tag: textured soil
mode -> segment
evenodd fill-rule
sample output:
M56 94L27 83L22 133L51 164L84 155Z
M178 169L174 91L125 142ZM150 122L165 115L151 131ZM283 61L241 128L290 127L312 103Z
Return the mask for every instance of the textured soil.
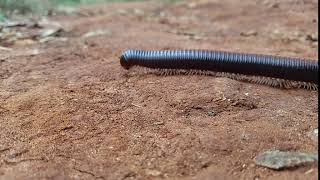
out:
M314 153L318 150L317 141L310 136L310 132L318 127L318 92L301 89L284 90L256 84L241 82L225 78L191 75L160 76L142 73L137 70L126 71L119 65L119 57L125 49L208 49L256 53L315 59L318 57L318 44L307 39L309 35L318 31L318 2L289 0L275 1L229 0L223 1L185 1L175 4L156 3L158 2L109 4L81 8L81 15L54 15L51 19L60 22L67 30L68 41L56 41L25 46L13 45L14 52L0 51L0 179L181 179L316 179L318 175L317 165L308 165L288 170L274 171L254 164L254 157L265 151L274 149ZM100 29L106 31L101 35L84 38L83 34ZM38 48L39 52L32 55L25 53Z

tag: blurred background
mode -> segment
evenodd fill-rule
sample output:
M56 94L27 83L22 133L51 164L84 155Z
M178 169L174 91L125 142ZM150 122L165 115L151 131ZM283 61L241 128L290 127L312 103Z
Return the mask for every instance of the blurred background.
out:
M48 14L52 11L56 9L58 9L65 6L74 6L86 4L98 3L116 1L124 1L122 0L1 0L0 3L0 11L1 9L0 15L1 19L5 19L4 18L13 14L26 14L33 13ZM131 0L126 0L129 1Z
M0 0L0 20L3 20L4 18L14 14L30 14L30 13L34 14L38 14L47 15L51 13L56 10L63 9L65 8L63 7L73 7L81 5L86 5L99 3L118 2L127 2L140 1L138 0ZM161 0L164 2L175 2L179 0L177 0ZM144 0L139 0L142 1Z

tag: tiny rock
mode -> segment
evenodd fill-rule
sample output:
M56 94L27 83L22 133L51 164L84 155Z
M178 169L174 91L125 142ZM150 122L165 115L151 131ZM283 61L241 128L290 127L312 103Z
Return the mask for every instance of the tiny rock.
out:
M133 12L135 15L140 15L141 16L145 14L145 12L143 10L139 9L134 9Z
M317 139L318 137L318 129L315 129L313 132L314 135Z
M318 129L319 128L315 129L307 134L310 138L316 141L318 140Z
M258 34L258 32L254 30L250 30L246 32L241 32L240 35L243 36L247 37L250 36L257 36Z
M194 8L198 5L197 4L196 2L192 2L187 4L188 8Z
M121 15L125 15L129 12L127 10L123 9L119 9L117 12Z
M45 29L41 32L40 37L44 38L50 36L55 36L61 31L63 30L60 28L51 28L49 29Z
M216 116L216 112L212 111L209 111L207 112L208 116Z
M97 29L99 30L92 31L85 33L82 37L86 38L96 36L107 35L111 35L111 32L109 30Z
M249 138L249 134L243 133L242 135L241 133L240 139L243 141L247 141L251 138Z
M147 169L146 174L153 176L160 176L161 174L161 172L156 170L148 170Z
M315 33L311 33L313 34L309 34L306 36L306 40L314 42L317 42L318 40L318 35Z

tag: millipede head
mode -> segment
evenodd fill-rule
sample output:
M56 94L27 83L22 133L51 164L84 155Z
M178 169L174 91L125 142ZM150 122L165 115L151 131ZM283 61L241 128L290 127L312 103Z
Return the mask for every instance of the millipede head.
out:
M120 58L120 63L123 68L128 69L129 69L133 66L130 62L126 55L126 53L123 53Z

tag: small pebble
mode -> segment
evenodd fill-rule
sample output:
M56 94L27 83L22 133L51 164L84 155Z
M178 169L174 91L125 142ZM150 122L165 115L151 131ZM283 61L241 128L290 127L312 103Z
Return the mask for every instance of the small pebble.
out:
M318 129L315 129L313 132L314 136L318 138Z
M156 170L148 170L147 169L146 174L153 176L160 176L161 174L161 172Z
M240 35L243 36L247 37L250 36L257 36L258 34L258 32L254 30L250 30L246 32L241 32Z
M208 111L207 115L208 113L208 116L214 117L212 116L216 116L216 112L212 111Z
M111 32L111 31L104 29L99 29L97 30L88 32L81 36L85 38L96 36L109 35L113 34Z
M307 137L308 136L312 139L317 141L318 139L318 128L317 128L313 130L312 131L307 133Z
M249 135L244 133L242 134L241 135L241 140L245 141L249 140Z
M317 42L318 40L318 34L316 33L310 33L312 34L308 34L306 38L308 38L306 39L314 42Z
M58 27L54 27L56 28L45 29L42 31L41 32L40 37L43 38L50 36L55 36L60 32L62 31L62 28Z
M141 16L145 14L145 12L143 10L139 9L134 9L133 12L135 15Z

